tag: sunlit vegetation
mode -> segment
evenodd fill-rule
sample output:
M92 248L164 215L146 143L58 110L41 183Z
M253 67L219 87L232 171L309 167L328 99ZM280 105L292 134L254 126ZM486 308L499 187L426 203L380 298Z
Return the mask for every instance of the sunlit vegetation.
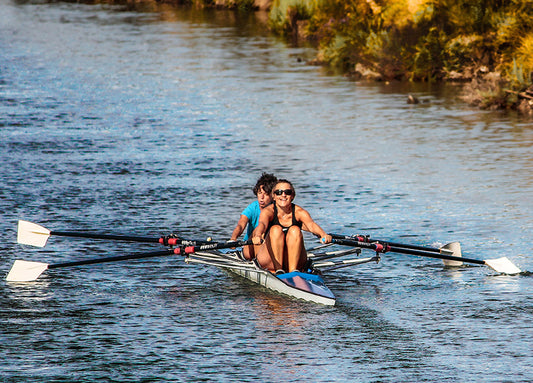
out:
M374 80L435 81L461 81L467 83L467 100L482 107L514 107L525 102L533 108L533 0L106 0L112 2L167 4L194 6L198 8L215 7L246 11L264 10L268 12L269 25L272 30L296 43L306 42L315 43L319 51L314 63L330 66L356 78L368 78Z
M532 85L533 59L533 1L520 0L306 0L274 0L270 14L270 26L279 33L316 42L319 49L317 61L325 64L339 67L344 71L355 76L386 80L439 81L465 81L483 84L479 91L484 102L479 105L506 104L506 94L500 87L506 87L511 90L521 91Z

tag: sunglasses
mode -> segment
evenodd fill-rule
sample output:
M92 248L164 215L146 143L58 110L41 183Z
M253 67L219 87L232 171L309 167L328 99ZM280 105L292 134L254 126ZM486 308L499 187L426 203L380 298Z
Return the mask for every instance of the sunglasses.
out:
M293 192L291 189L287 189L283 190L281 189L279 189L274 191L274 194L279 196L283 194L288 195L286 196L290 196L294 193Z

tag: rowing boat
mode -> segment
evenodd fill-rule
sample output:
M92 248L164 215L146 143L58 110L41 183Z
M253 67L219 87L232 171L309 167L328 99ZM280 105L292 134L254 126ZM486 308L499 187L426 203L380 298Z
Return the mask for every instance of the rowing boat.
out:
M226 253L221 251L202 251L189 254L184 261L190 263L199 263L213 265L223 268L234 274L244 278L272 291L294 298L325 305L335 305L336 297L326 285L322 277L321 268L327 268L352 265L356 262L345 263L322 262L326 259L356 253L360 253L360 249L355 248L347 251L337 252L323 252L319 253L311 252L316 249L308 250L308 256L311 261L306 272L295 271L281 274L275 274L260 267L256 260L251 261L244 259L240 251L231 251ZM357 264L378 261L378 257L368 257L366 258L357 258Z
M325 284L322 278L318 273L308 272L300 272L296 271L282 274L274 274L260 267L256 261L248 261L242 258L241 252L234 252L230 255L218 251L216 252L199 252L189 256L186 262L191 263L200 263L213 264L214 260L217 266L222 267L234 274L242 277L275 292L295 298L326 305L335 305L335 296ZM219 260L225 260L222 265ZM205 260L206 256L210 260ZM203 262L198 262L200 258Z

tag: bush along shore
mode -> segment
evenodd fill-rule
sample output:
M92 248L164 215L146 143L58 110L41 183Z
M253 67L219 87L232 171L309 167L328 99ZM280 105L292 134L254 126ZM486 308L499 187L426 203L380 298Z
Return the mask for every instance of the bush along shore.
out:
M352 78L382 81L394 80L435 82L444 81L465 82L463 98L466 102L483 108L498 109L514 109L533 117L533 0L143 0L148 2L226 8L244 11L268 11L268 24L273 31L297 43L305 41L314 43L319 51L313 64L333 66ZM139 0L124 0L129 4Z

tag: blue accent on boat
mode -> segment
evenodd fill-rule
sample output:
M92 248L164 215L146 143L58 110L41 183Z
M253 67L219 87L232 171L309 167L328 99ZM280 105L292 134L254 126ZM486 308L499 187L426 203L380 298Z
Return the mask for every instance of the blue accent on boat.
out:
M327 287L322 279L319 275L300 272L295 270L294 272L277 275L275 276L286 284L297 289L328 298L335 299L335 297L331 291Z
M288 279L297 276L299 276L304 279L317 282L323 282L322 278L318 275L314 274L305 273L298 271L293 271L293 272L282 274L276 276L280 279Z

